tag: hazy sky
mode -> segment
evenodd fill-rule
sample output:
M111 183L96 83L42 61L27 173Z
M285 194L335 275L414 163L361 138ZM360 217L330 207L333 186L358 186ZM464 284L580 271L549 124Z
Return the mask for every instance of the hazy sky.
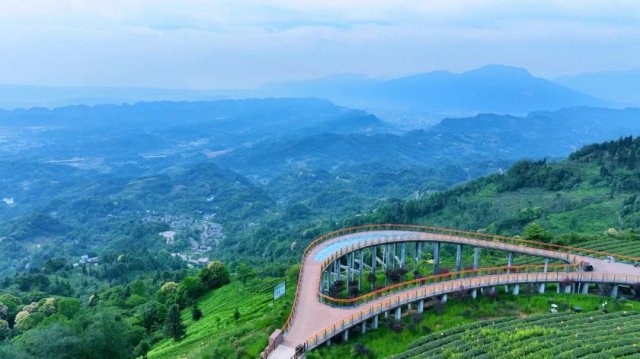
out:
M352 0L211 0L0 0L0 83L57 85L135 86L185 88L234 88L251 87L266 82L315 77L344 73L359 73L377 77L390 77L440 69L460 71L491 63L499 63L525 67L537 75L548 77L582 72L640 67L640 0L569 0L565 1L525 0L400 0L378 1Z

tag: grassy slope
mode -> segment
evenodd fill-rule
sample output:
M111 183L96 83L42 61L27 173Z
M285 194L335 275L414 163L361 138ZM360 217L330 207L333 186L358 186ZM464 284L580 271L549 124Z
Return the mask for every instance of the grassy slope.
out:
M407 350L413 341L424 336L426 326L437 336L448 329L482 320L504 318L524 317L535 314L548 313L551 303L559 304L560 308L566 307L581 306L585 312L595 312L603 301L609 301L609 311L629 311L640 312L640 303L628 301L618 301L614 304L609 298L592 295L561 295L555 294L555 289L550 284L545 295L524 295L516 296L501 294L495 301L481 296L475 302L470 299L462 300L449 300L443 313L439 315L432 310L426 310L420 322L411 331L408 327L413 320L409 314L402 318L406 328L400 333L395 333L383 323L378 330L372 330L363 335L357 334L355 330L350 333L350 341L346 343L335 343L329 347L324 346L310 353L307 358L314 359L340 359L350 357L357 357L354 352L355 344L361 344L368 348L376 358L390 356ZM455 345L445 347L446 351L455 349Z
M283 279L269 278L252 280L245 286L238 281L234 281L230 284L208 293L199 300L198 304L204 315L199 321L195 322L191 319L191 311L188 307L182 314L183 321L187 326L187 334L185 338L178 342L166 339L158 343L149 354L150 359L163 358L255 358L266 346L268 337L275 328L281 326L289 314L293 297L294 289L293 285L288 287L286 296L274 303L273 298L273 287ZM239 309L241 316L237 324L234 320L233 315L235 308Z

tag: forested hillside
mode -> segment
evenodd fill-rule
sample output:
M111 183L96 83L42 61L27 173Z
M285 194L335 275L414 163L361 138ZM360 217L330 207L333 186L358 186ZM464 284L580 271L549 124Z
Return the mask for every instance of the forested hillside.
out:
M527 224L537 223L553 234L562 236L566 241L574 237L568 234L585 235L600 235L606 232L611 235L635 237L640 225L640 200L638 194L640 187L640 138L626 137L618 140L586 146L570 155L566 160L550 163L544 160L526 160L515 163L505 174L496 174L468 182L452 189L414 200L387 205L366 215L349 220L349 225L369 222L382 223L418 223L511 235L520 234Z

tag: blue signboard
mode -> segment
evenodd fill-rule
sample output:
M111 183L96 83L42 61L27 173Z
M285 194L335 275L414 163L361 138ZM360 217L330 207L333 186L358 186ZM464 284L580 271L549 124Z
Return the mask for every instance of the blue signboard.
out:
M274 291L274 300L276 300L281 297L285 294L286 290L285 282L282 282L275 286Z

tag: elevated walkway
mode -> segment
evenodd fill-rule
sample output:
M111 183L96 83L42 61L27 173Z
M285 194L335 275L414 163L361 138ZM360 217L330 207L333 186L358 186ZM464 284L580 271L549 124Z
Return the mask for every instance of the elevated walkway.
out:
M587 283L630 284L640 283L640 269L631 264L640 259L632 257L573 247L568 247L513 238L429 227L394 225L380 225L351 228L330 233L317 239L306 248L304 253L291 315L283 327L284 337L282 343L267 357L271 359L292 358L295 354L295 348L301 345L308 351L342 333L348 339L348 329L364 322L363 331L366 327L366 320L372 320L371 327L377 327L378 320L377 316L411 303L423 305L422 301L457 291L513 284L559 282ZM378 298L371 298L342 307L327 304L327 298L320 293L321 274L332 262L348 253L372 246L405 242L425 242L452 243L559 260L566 262L573 269L568 271L551 271L543 270L517 274L518 266L509 267L514 273L497 272L496 274L479 272L466 278L453 277L449 280L422 284L384 293ZM585 272L580 269L583 262L589 262L594 268L594 272ZM611 256L623 262L611 262L603 258Z

